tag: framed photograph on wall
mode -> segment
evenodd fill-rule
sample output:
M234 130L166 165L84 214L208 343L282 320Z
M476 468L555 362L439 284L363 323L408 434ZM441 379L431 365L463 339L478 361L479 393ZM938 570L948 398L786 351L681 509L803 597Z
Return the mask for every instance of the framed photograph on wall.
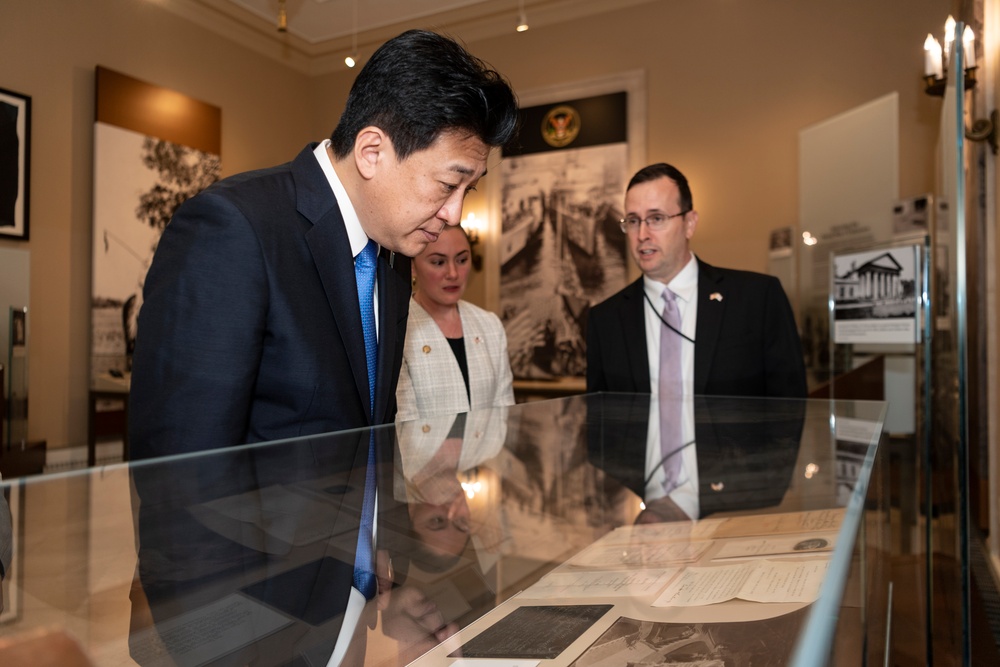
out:
M29 219L30 131L31 97L0 88L0 238L27 240L29 236Z
M920 343L921 329L919 301L921 297L922 244L907 245L881 247L865 251L832 255L831 293L834 305L833 318L834 343Z

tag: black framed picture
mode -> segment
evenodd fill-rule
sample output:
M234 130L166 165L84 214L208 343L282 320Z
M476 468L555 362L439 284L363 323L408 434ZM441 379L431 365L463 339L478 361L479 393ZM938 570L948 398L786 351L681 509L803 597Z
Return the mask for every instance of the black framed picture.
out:
M0 88L0 238L27 240L29 236L29 217L30 131L31 97Z

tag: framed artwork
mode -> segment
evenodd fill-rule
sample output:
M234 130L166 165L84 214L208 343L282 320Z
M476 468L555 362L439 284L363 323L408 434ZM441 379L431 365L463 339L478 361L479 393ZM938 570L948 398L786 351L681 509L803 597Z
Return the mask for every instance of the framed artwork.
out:
M837 254L832 257L831 293L834 305L833 318L833 343L912 343L921 341L921 330L919 300L922 268L922 246L918 244L879 248L862 252Z
M0 237L26 241L29 237L29 215L30 129L31 97L0 88Z
M787 226L775 229L770 232L769 243L769 258L787 257L791 256L793 252L793 241L794 231L791 226Z

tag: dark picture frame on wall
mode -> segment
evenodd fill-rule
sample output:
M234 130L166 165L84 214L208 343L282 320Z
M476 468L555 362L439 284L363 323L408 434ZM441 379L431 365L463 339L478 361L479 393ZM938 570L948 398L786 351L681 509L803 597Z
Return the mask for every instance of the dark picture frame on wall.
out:
M0 88L0 238L19 240L29 240L29 205L31 97Z

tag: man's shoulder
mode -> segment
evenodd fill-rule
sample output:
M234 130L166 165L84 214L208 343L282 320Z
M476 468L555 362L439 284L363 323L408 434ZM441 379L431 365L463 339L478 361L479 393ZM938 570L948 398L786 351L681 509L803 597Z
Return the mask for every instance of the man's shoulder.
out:
M293 172L300 171L309 164L303 159L309 151L308 146L294 160L276 165L249 170L234 174L218 181L204 191L208 194L235 191L258 192L269 189L269 184L275 184L288 178ZM316 169L320 170L317 162Z
M642 278L637 279L606 299L591 307L591 312L599 312L610 311L620 307L624 304L629 303L637 297L641 298L641 292Z
M775 276L747 270L726 268L713 266L699 260L700 275L715 281L721 280L749 287L758 287L763 288L779 282Z

